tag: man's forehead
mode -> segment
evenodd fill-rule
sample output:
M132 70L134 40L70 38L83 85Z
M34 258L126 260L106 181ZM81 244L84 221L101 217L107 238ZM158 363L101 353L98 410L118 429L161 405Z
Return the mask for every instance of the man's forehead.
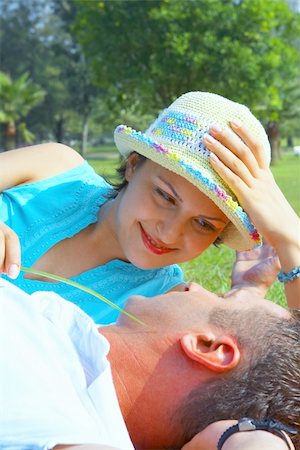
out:
M280 317L288 318L292 317L291 316L290 312L286 309L277 304L276 304L273 302L265 299L261 301L266 305L269 310Z
M257 295L251 293L250 291L244 290L245 291L235 293L231 296L224 300L229 300L230 307L234 308L237 307L249 309L256 308L264 309L270 313L279 317L290 318L291 316L290 312L286 309L279 305L269 300L263 298Z

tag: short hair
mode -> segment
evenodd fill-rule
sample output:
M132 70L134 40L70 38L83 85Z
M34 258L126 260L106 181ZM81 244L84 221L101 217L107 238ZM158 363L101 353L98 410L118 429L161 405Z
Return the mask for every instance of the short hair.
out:
M246 311L238 310L234 312L215 307L210 316L210 323L229 331L239 344L243 350L241 362L237 368L199 387L194 388L183 402L176 414L182 426L183 434L182 445L190 440L212 422L228 419L239 419L243 417L249 417L257 419L274 418L297 429L297 435L291 437L297 449L300 442L300 309L291 311L291 318L280 318L268 312L263 308L255 308Z

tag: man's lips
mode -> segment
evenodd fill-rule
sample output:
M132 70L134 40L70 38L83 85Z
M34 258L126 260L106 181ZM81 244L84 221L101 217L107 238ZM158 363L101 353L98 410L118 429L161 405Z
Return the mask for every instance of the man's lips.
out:
M149 235L146 232L140 224L140 226L142 239L144 244L148 250L149 249L153 254L160 255L168 253L173 251L174 249L169 248L164 246L160 244L156 241Z

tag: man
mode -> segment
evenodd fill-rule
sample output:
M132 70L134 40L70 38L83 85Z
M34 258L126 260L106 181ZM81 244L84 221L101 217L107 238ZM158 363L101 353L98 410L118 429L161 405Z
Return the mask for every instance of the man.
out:
M299 419L300 415L299 384L300 375L299 310L291 313L266 300L237 291L224 300L192 283L188 292L174 292L154 298L134 297L128 300L126 310L143 321L143 326L123 314L117 324L97 329L88 317L75 306L54 294L43 292L29 296L3 280L0 292L1 391L0 432L0 448L11 449L88 449L133 449L127 430L136 449L175 449L181 447L212 422L224 419L238 419L245 416L259 418L270 416L300 429ZM273 440L283 449L288 447L281 439L266 433ZM270 448L266 447L231 447L230 438L223 448ZM106 357L107 352L113 375L115 394Z

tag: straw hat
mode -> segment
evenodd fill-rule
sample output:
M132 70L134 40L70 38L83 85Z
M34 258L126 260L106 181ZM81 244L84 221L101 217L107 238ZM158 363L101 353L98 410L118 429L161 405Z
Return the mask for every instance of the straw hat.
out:
M236 103L216 94L204 92L190 92L181 96L165 109L144 133L123 125L117 127L114 134L115 143L121 154L125 157L134 151L146 157L167 169L185 178L211 199L225 214L229 218L230 222L225 228L220 236L225 244L237 250L248 250L261 243L261 238L245 211L240 206L235 195L227 185L213 169L209 161L210 152L203 143L203 138L212 124L224 128L229 126L229 121L236 119L243 123L261 143L268 159L270 162L270 146L267 136L263 127L246 106Z

